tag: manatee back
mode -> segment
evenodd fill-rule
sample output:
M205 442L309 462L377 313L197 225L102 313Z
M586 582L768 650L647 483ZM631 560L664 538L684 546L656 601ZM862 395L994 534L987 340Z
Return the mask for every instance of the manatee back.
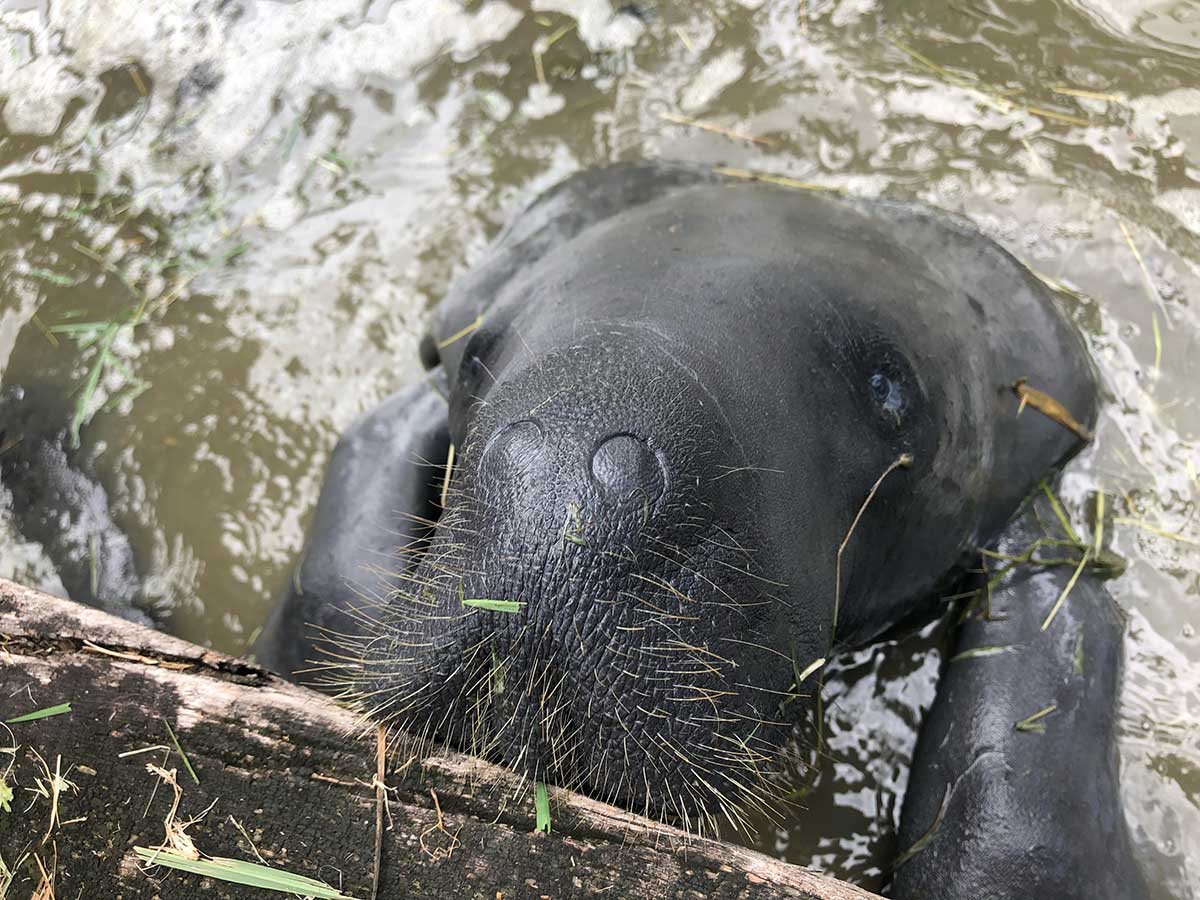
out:
M69 598L140 624L152 625L150 618L137 607L142 594L130 541L112 518L106 490L74 460L66 430L65 393L46 386L10 387L0 393L0 479L12 496L13 512L24 538L40 543L53 563Z

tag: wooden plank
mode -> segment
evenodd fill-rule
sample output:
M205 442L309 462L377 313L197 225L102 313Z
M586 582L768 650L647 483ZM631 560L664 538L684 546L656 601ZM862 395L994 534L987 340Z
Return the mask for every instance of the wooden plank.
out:
M201 818L185 830L202 853L254 861L254 848L271 864L324 881L360 900L371 897L375 836L376 736L348 711L250 664L0 579L0 721L69 701L71 712L0 728L0 771L14 794L10 812L0 811L0 858L17 873L7 898L31 897L42 879L37 862L53 873L56 900L112 898L264 898L271 893L138 864L133 848L160 845L174 792L146 763L174 770L182 793L177 819ZM581 796L551 789L553 833L535 833L532 793L517 775L448 750L409 767L406 775L391 775L378 897L558 900L562 898L799 898L809 900L866 900L876 895L739 847L697 838ZM58 795L57 821L51 822L51 799L38 792L50 781L38 758L72 784ZM201 783L194 783L167 734L169 722Z

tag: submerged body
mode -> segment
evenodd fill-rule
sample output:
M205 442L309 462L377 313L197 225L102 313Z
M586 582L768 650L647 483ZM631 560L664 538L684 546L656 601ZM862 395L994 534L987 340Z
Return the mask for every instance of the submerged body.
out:
M151 625L150 617L139 607L140 585L130 542L111 516L106 490L71 458L66 418L50 398L62 396L62 392L16 387L0 391L0 479L11 495L14 514L26 538L41 544L54 564L69 598L141 624Z

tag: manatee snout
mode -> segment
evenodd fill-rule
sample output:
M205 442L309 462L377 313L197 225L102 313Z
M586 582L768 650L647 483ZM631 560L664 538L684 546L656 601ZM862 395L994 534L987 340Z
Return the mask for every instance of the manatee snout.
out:
M748 526L755 501L742 484L718 476L736 468L735 446L716 415L680 383L617 387L631 403L600 403L593 388L586 403L542 367L538 379L495 385L454 466L444 509L429 542L403 555L406 565L385 605L366 616L379 623L366 647L357 686L366 710L415 735L449 742L541 780L576 788L655 816L737 816L770 803L772 778L790 729L778 712L792 682L778 582L766 573L773 551Z
M772 796L771 780L790 729L779 713L793 673L770 633L778 604L751 577L734 571L736 553L705 540L716 532L699 531L689 544L645 534L638 502L602 510L586 505L565 509L561 524L548 516L527 521L467 515L438 534L425 559L389 608L395 637L376 646L387 672L375 688L388 707L383 714L410 733L444 740L537 779L575 788L653 816L743 814Z

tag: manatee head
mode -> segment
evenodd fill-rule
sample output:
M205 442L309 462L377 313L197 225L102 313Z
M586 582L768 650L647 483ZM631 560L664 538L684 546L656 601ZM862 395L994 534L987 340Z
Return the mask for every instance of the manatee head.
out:
M972 559L1049 469L1079 446L1076 436L1033 412L1017 418L1012 383L1025 376L1087 420L1094 406L1094 382L1081 342L1040 283L996 245L961 225L910 207L850 203L783 191L706 185L612 216L505 281L487 281L497 299L461 340L462 320L442 324L448 346L436 359L450 377L449 432L457 453L441 512L425 536L401 552L388 587L361 612L364 636L343 650L342 692L364 710L421 737L443 740L539 779L700 828L775 804L789 729L813 698L818 679L802 677L839 648L861 644L936 601L939 581Z

